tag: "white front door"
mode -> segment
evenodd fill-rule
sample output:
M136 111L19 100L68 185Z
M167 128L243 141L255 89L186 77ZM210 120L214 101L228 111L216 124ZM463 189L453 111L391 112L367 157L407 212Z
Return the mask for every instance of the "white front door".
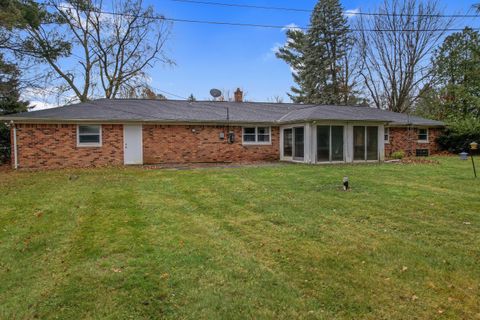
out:
M143 153L142 130L142 125L124 125L124 164L143 164Z

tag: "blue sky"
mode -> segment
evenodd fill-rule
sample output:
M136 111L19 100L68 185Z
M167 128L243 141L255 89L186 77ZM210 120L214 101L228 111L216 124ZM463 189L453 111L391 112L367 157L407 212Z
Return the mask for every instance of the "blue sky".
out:
M173 26L171 37L167 44L168 55L176 62L176 66L163 66L159 64L149 72L152 78L151 84L154 88L173 93L185 98L192 93L199 99L208 99L211 87L233 91L239 86L245 90L247 99L255 101L265 101L275 96L282 96L288 101L286 94L293 83L289 67L282 61L276 58L272 49L285 42L285 32L277 29L254 28L195 24L176 22ZM267 10L199 5L163 0L145 0L145 4L153 5L157 12L172 18L206 20L278 25L287 25L292 23L303 26L308 24L309 13L305 12L272 11ZM218 0L218 2L312 9L315 4L315 0L298 1L276 0ZM466 13L477 0L462 0L450 1L444 0L439 2L445 9L445 13ZM382 0L343 0L345 10L373 11ZM472 26L480 27L480 19L466 19L457 21L455 27ZM166 96L173 99L177 97L166 94Z
M284 62L276 58L272 50L277 45L285 42L285 33L277 29L252 28L181 23L174 23L172 36L168 44L168 52L178 65L174 67L157 66L152 73L152 86L182 96L188 96L191 92L199 99L209 98L208 92L212 88L228 89L232 91L237 87L243 88L247 94L247 100L264 101L276 95L285 96L292 84L292 80L289 68ZM304 12L292 12L196 5L165 0L149 1L158 11L169 17L191 19L284 25L294 23L301 26L308 24L309 14ZM312 8L317 1L255 0L226 0L218 2L251 4L269 6L304 8ZM466 13L476 1L458 0L440 2L445 8L445 13ZM346 10L359 9L363 11L373 10L380 1L372 1L349 0L341 2ZM457 22L457 26L472 25L480 26L480 19L465 19Z

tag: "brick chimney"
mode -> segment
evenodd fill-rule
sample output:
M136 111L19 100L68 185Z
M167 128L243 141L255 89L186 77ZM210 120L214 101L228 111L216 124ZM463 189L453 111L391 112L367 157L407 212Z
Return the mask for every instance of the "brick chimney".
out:
M243 102L243 91L240 90L240 88L236 88L238 89L234 92L234 101L237 102Z

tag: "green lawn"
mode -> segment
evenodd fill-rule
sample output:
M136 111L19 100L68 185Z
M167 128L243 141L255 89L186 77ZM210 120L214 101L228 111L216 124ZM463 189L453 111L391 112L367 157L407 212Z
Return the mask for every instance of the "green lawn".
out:
M279 166L188 170L101 169L36 172L0 172L0 319L160 319L297 319L480 319L480 179L474 180L470 163L453 158L438 158L441 164L312 166L284 164ZM351 192L339 191L343 175L349 175L353 188Z

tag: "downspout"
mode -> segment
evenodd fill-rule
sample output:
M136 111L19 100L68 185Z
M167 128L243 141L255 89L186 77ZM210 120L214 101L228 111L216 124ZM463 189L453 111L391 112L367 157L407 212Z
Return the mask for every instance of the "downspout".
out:
M15 125L12 120L11 124L9 125L13 126L13 139L14 157L14 169L17 170L18 168L18 156L17 139L17 130Z

